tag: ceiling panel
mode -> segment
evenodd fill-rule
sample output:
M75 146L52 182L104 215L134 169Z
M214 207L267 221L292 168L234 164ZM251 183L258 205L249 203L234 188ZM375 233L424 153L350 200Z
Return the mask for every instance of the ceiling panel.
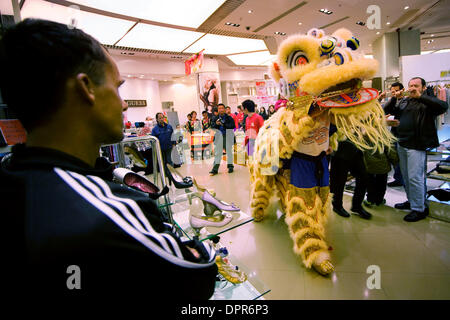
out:
M106 11L129 16L152 21L180 26L197 28L217 9L226 1L224 0L191 1L183 0L136 0L116 1L106 0L72 0L70 2Z
M263 40L232 37L209 34L206 34L205 36L188 48L185 52L194 53L201 51L203 49L205 49L204 54L223 55L246 52L261 50L268 50Z
M85 12L68 7L55 4L44 1L36 0L27 0L24 5L21 11L22 19L29 18L39 18L53 21L69 25L73 25L91 35L103 44L113 45L118 40L131 28L134 23L130 21L109 17L97 14Z
M267 65L276 58L276 55L271 55L269 51L265 51L261 52L257 52L244 54L230 55L226 57L231 60L234 64L239 65L249 65L260 66Z
M180 52L192 43L205 34L202 33L177 29L162 27L140 23L129 32L123 39L119 41L117 45L120 46L148 49L161 50L165 51Z

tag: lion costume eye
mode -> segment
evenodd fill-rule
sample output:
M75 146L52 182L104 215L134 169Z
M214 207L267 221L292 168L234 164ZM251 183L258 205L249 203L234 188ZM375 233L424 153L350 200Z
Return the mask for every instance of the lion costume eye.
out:
M298 65L304 65L308 63L309 63L306 53L300 50L297 50L290 53L287 58L287 65L291 68L293 68Z

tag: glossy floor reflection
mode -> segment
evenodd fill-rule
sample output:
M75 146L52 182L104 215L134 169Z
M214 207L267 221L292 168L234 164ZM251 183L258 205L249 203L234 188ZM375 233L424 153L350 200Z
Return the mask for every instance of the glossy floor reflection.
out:
M325 278L312 271L305 268L298 257L293 253L292 244L283 216L276 204L272 204L271 209L272 214L262 222L253 222L232 230L221 235L221 243L250 269L255 271L257 277L269 287L272 291L264 297L268 299L450 299L450 223L430 218L414 223L403 222L403 217L408 212L393 209L393 204L406 199L401 188L388 188L386 196L387 204L376 208L367 208L373 215L372 220L367 221L353 215L349 218L343 218L331 212L327 227L327 240L333 249L331 253L337 270L330 277ZM185 164L178 169L180 173L196 177L199 183L209 188L214 188L221 199L228 202L233 202L245 212L249 212L250 189L248 167L236 165L234 173L228 174L223 161L218 175L212 177L208 175L211 165L207 163ZM367 289L367 280L371 275L365 272L370 265L378 265L381 271L381 289ZM349 211L351 203L351 194L344 196L344 207Z

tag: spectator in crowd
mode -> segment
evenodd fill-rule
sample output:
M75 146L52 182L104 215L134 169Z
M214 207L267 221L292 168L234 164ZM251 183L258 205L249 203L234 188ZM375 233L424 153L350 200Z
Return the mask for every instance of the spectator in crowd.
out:
M261 107L259 111L259 115L264 119L262 120L267 120L269 117L264 107Z
M384 198L386 190L388 175L391 169L391 165L395 167L398 163L398 157L397 152L394 146L385 149L383 153L378 152L374 153L370 150L363 151L364 162L367 174L367 200L363 200L366 206L379 206L387 202Z
M241 105L240 104L237 108L238 110L238 114L236 116L236 128L241 128L245 125L244 122L244 113L243 109Z
M116 64L107 51L99 42L79 29L66 27L68 25L42 20L27 19L8 28L0 41L0 67L2 71L0 82L4 99L17 116L27 131L27 142L13 147L12 152L0 163L0 190L2 221L8 227L1 231L9 243L2 249L3 271L2 287L11 297L19 296L32 299L54 300L56 296L113 298L126 294L138 299L142 288L157 288L146 293L147 299L209 299L214 291L217 271L213 249L197 240L183 241L174 231L174 226L164 222L164 216L155 202L146 194L121 185L113 181L113 166L99 155L101 144L118 144L123 138L122 112L126 105L119 95L119 87L123 82ZM189 290L174 290L174 288L189 288Z
M275 113L275 109L274 105L270 105L268 111L268 118L269 118Z
M213 117L211 124L211 128L215 129L214 144L214 149L215 157L213 169L210 171L210 175L216 175L218 172L223 154L223 150L226 150L228 173L232 173L234 169L233 161L234 159L233 154L234 134L233 130L235 127L234 119L225 112L225 105L221 104L218 104L218 115Z
M232 117L234 122L235 122L235 129L233 130L237 130L238 126L236 125L237 121L237 118L235 114L231 112L231 107L227 106L226 109L226 114Z
M259 130L263 125L264 121L263 117L255 112L255 103L251 100L245 100L242 105L247 113L246 124L245 126L246 130L245 143L247 146L247 153L249 157L253 155L254 147L256 138L258 134Z
M330 184L330 192L333 193L333 197L332 204L334 212L343 217L350 217L350 215L343 207L343 195L349 172L356 180L356 184L352 201L351 211L359 214L360 218L371 219L371 214L364 209L362 205L366 191L367 183L367 174L364 163L363 154L355 145L348 140L344 140L339 142L337 150L331 155Z
M174 167L171 157L172 149L174 144L177 142L172 140L173 129L171 125L165 122L165 118L163 113L160 112L156 114L157 124L152 130L152 135L158 138L160 145L161 151L163 158L165 164L169 164Z
M187 120L188 120L185 125L185 127L186 131L190 133L190 123L192 116L191 118L191 113L187 114Z
M401 170L404 181L404 185L408 201L402 203L396 204L394 208L405 210L412 210L409 214L405 216L404 220L408 222L414 222L425 218L430 213L426 201L426 179L427 149L439 146L439 142L435 123L436 117L446 112L448 108L447 103L434 97L430 97L425 94L426 86L425 80L419 77L413 77L408 84L408 96L405 100L404 104L397 105L397 98L393 97L385 106L385 113L394 115L400 122L396 130L398 141L398 152Z
M208 115L207 111L203 111L202 114L202 131L207 131L211 126L211 121Z
M404 88L403 84L399 82L396 82L391 85L390 90L391 99L396 98L396 108L403 110L406 105L407 101L404 95ZM399 187L404 185L404 183L400 168L400 164L398 162L394 169L394 174L393 176L394 180L386 185L392 187ZM399 115L394 116L394 120L398 123L392 124L391 131L393 135L397 137L397 131L396 127L398 124ZM380 96L380 98L383 98L388 94L384 91ZM395 146L398 150L398 145L396 141ZM391 117L388 113L387 118ZM392 101L388 101L387 105L388 104Z

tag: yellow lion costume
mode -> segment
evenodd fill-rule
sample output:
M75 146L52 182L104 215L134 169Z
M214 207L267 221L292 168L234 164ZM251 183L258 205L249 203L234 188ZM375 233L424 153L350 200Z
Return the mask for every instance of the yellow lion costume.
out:
M271 66L271 77L280 84L280 91L289 101L286 107L279 109L262 127L256 140L254 154L249 161L251 180L251 210L255 221L261 221L267 213L267 208L273 195L277 193L294 246L294 252L300 256L308 269L312 267L322 275L330 274L334 269L329 253L329 247L325 241L324 226L329 211L330 197L328 163L325 155L337 147L337 133L329 138L330 121L335 124L341 137L344 136L361 149L382 150L391 144L394 138L387 129L383 110L377 100L378 92L374 89L361 87L362 81L373 77L377 70L378 64L377 60L365 58L358 50L360 42L347 29L339 29L328 37L322 30L312 29L305 35L293 35L282 42L278 50L276 62Z

